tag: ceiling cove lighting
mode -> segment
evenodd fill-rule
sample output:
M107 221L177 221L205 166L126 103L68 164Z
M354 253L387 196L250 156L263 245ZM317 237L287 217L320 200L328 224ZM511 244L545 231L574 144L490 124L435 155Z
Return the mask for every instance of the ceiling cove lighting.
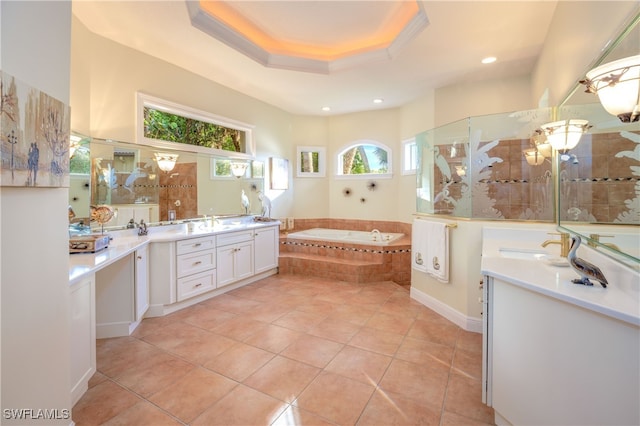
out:
M640 119L640 54L604 64L593 69L586 74L586 79L579 81L586 86L586 92L597 94L602 105L607 112L618 117L623 123L635 122Z
M155 159L157 163L159 168L163 171L167 173L173 170L177 161L179 154L173 154L157 152L158 153L154 153Z
M541 126L543 131L546 136L547 140L555 150L564 152L573 148L578 144L582 136L590 127L587 120L577 119L568 119L570 120L565 120L548 123Z

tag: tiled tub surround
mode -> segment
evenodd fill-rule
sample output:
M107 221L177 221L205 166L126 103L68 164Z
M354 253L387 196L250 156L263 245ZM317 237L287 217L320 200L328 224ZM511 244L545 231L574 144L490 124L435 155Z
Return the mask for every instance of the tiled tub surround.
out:
M296 219L294 231L319 228L365 231L377 229L382 233L403 233L405 236L385 246L339 242L333 242L314 240L288 239L286 233L280 234L280 247L279 272L286 274L301 274L323 278L336 279L354 283L364 283L380 281L392 281L404 286L409 286L411 279L410 261L411 241L411 225L399 222L354 220L350 219Z

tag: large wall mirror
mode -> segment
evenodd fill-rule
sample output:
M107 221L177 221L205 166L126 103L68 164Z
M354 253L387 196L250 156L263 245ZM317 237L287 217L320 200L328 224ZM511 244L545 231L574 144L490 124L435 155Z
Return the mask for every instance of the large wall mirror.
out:
M558 158L558 218L560 228L581 235L589 244L599 248L636 267L640 264L640 121L625 123L606 111L595 94L585 93L586 85L578 84L557 109L558 119L583 119L589 121L590 128L587 134L583 135L578 145ZM594 60L592 67L640 54L640 12L628 24L617 39L613 41L605 52Z
M261 162L244 159L238 160L182 150L171 150L142 145L83 137L78 137L77 148L72 157L71 183L69 191L69 204L74 216L71 222L89 224L90 205L109 205L116 214L104 228L122 228L133 219L137 224L142 220L151 224L181 221L207 216L222 216L252 214L260 214L262 210L261 202L259 197L264 190L264 166ZM250 205L248 209L243 206L241 197L243 193L249 198ZM236 172L239 167L243 173Z

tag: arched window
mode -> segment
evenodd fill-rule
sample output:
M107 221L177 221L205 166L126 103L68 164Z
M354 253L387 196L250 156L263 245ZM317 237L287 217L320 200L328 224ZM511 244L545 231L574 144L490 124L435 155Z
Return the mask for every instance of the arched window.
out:
M367 140L361 140L344 148L338 153L336 176L351 176L349 177L377 175L378 177L391 176L392 170L392 161L391 150L385 145L375 141Z

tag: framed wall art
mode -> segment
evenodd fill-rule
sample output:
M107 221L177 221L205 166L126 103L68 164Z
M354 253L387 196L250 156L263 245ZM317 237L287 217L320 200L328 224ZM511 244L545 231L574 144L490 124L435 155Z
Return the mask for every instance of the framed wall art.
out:
M0 71L0 90L1 94L0 109L0 185L22 187L69 187L70 108L62 102L35 88L31 87L8 74Z
M325 177L326 169L326 161L325 154L326 150L324 147L312 146L297 146L297 177Z

